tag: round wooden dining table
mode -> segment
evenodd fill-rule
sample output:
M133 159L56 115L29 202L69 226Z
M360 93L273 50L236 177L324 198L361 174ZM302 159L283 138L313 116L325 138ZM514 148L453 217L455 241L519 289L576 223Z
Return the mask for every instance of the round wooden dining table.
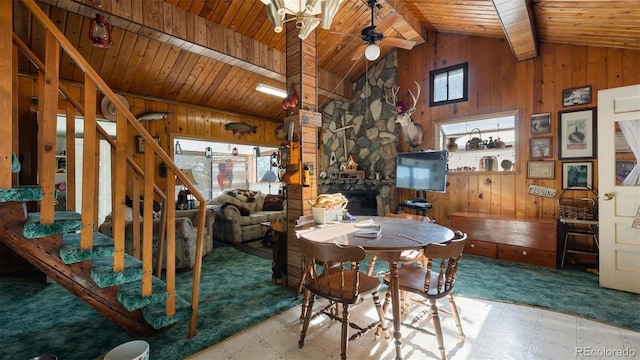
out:
M406 250L415 250L423 248L427 245L434 243L444 243L454 238L454 231L446 227L433 223L397 218L374 216L358 216L356 221L347 223L343 222L324 224L309 224L296 228L297 235L312 241L329 242L351 246L360 246L369 251L375 251L376 255L389 263L390 277L390 286L388 291L391 291L394 330L393 335L395 340L396 354L396 359L402 359L401 350L401 330L400 301L398 275L398 261L401 253ZM381 231L378 237L363 237L357 235L357 231L362 229L359 225L372 222L380 227Z

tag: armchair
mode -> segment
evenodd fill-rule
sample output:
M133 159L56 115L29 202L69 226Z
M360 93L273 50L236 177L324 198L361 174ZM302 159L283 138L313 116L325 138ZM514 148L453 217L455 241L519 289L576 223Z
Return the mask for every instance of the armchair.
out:
M182 270L189 270L194 266L195 262L197 234L197 225L199 218L198 208L193 210L177 210L175 222L176 268ZM213 248L213 224L215 220L215 215L212 209L207 209L206 214L205 229L203 249L203 256L209 254ZM159 241L161 220L153 219L153 267L155 268L157 264L157 256L159 248ZM133 228L134 222L128 217L125 227L125 252L129 254L133 254ZM112 236L112 227L111 216L109 215L105 218L105 222L99 226L99 231L108 236ZM142 233L142 222L141 225L140 223Z

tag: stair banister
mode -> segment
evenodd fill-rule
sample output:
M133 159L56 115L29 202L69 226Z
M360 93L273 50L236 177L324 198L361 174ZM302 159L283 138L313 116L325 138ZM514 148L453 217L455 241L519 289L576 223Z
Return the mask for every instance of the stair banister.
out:
M168 155L129 111L114 93L84 59L56 26L32 0L21 0L25 6L44 26L47 30L47 38L55 38L70 57L84 72L86 78L90 78L104 95L111 100L116 108L116 120L118 133L122 130L126 135L126 123L132 126L142 137L146 141L147 149L151 148L165 163L169 169L176 174L201 204L205 204L205 199L179 169ZM201 273L201 258L203 243L206 208L201 206L197 235L196 256L192 294L192 315L189 330L189 336L194 336L197 313L197 308L199 293L199 285ZM167 315L171 316L175 311L175 260L168 256L167 263L167 279L169 298L167 302ZM116 142L116 174L124 174L124 169L121 164L127 163L126 154L120 149L121 143ZM119 217L123 222L124 216L123 205L117 201L114 207L114 227L122 229L124 224L116 224ZM175 231L174 227L169 227L167 234L168 241L167 248L174 249ZM171 188L175 183L174 179L168 179L169 188L167 194L171 198L175 190ZM51 61L46 61L45 66L45 71L49 77L58 71L49 71ZM53 204L51 204L51 215L44 214L44 221L52 221L53 214ZM176 216L170 207L168 214L169 221ZM49 50L47 57L55 58L56 51ZM114 269L119 267L117 255L114 259ZM122 241L116 238L116 251L122 251L117 248ZM53 99L54 95L50 94L43 98ZM48 111L55 115L57 109ZM51 87L44 87L52 94ZM56 94L58 90L57 84L55 88ZM54 61L56 66L60 61Z

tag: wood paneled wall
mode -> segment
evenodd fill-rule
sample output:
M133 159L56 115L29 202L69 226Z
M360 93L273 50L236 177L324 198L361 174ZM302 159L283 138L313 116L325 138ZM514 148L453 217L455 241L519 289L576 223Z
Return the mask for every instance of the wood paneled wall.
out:
M480 37L430 33L428 43L416 47L410 52L398 51L399 83L402 95L406 96L406 90L415 88L414 80L422 85L422 91L413 120L422 124L425 129L425 141L422 148L436 148L434 130L432 122L510 110L519 110L519 125L516 130L518 153L516 160L517 172L508 174L492 173L449 173L447 193L431 193L428 200L435 204L432 214L439 223L449 225L449 213L457 211L473 211L522 217L557 217L557 200L527 194L528 187L532 184L558 189L558 197L562 189L561 162L557 155L558 133L558 111L575 110L597 106L598 90L640 83L640 51L544 43L540 44L540 55L534 59L517 62L512 53L506 40ZM550 180L527 179L526 168L529 158L530 118L532 114L550 112L553 142L556 179ZM429 107L429 70L469 62L469 100L457 104ZM562 107L562 89L592 85L592 102L587 105ZM415 197L414 191L399 190L400 201ZM594 159L594 188L598 190L597 175L597 159ZM411 151L407 144L402 144L403 151Z

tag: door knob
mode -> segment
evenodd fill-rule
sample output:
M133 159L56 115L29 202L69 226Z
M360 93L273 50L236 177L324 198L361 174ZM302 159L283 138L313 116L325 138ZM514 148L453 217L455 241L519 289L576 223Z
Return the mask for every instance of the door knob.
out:
M603 196L604 200L611 200L615 197L615 193L605 193Z

